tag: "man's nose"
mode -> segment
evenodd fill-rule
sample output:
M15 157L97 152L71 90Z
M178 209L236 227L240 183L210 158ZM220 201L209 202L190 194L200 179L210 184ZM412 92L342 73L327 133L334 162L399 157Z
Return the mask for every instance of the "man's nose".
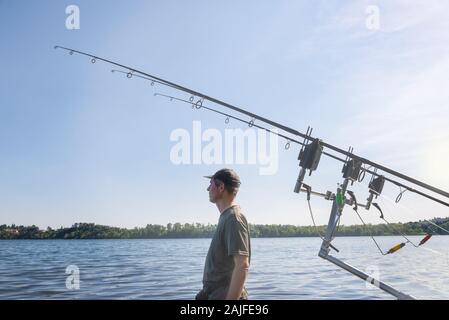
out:
M207 191L210 191L210 186L208 186L207 189Z

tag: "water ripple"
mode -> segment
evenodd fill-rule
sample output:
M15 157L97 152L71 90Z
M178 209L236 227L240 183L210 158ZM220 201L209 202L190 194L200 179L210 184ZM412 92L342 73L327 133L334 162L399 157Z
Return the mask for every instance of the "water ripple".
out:
M192 299L200 288L205 256L211 239L172 239L168 240L96 240L0 241L0 299ZM317 256L320 238L271 238L267 239L253 239L252 244L253 253L247 287L253 299L392 299L389 295L349 274ZM449 299L449 264L448 251L449 237L436 236L426 244L425 250L406 247L395 255L383 257L378 254L369 239L364 237L350 238L338 238L337 247L342 251L336 256L364 271L373 272L382 280L415 297L425 299ZM69 276L65 270L70 265L76 265L80 271L80 289L68 289L65 284ZM399 240L395 237L379 237L380 246L386 247Z

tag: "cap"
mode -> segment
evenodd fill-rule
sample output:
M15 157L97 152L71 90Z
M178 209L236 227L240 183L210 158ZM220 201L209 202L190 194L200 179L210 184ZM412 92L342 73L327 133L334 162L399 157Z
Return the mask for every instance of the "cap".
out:
M216 179L222 181L224 184L233 188L239 188L239 187L241 183L240 179L238 175L234 170L225 168L218 171L213 175L211 176L203 176L206 178L212 179Z

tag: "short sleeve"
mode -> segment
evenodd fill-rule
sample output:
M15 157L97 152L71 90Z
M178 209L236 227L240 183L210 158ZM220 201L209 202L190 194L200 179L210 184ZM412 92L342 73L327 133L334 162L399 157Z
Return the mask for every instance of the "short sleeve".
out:
M225 242L228 256L241 255L246 256L250 256L249 239L249 232L248 228L247 223L235 215L231 215L226 223L225 230Z

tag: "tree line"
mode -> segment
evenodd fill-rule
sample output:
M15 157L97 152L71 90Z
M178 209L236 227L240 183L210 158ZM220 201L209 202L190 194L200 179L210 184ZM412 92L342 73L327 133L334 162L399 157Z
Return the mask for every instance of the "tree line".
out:
M149 224L145 227L129 229L88 223L76 223L69 227L62 227L55 229L48 227L44 231L34 225L30 226L0 225L0 239L157 239L180 238L211 238L217 225L194 223L168 223L167 225ZM341 236L374 236L397 235L401 233L409 235L420 235L425 233L438 234L446 233L425 221L417 222L399 223L390 224L364 225L339 226L336 235ZM251 237L316 237L319 233L324 235L326 226L305 226L265 224L250 224ZM432 222L447 230L449 229L449 218L433 218Z

